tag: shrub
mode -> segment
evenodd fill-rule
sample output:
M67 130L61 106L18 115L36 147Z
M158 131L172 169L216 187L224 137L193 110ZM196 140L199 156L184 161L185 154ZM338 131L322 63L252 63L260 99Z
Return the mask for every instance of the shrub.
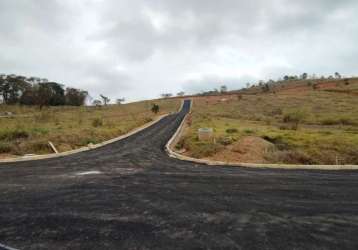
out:
M356 125L356 122L351 120L352 119L348 118L343 117L341 118L336 119L332 118L329 118L325 119L320 122L323 125Z
M152 106L151 111L155 114L157 114L159 112L160 108L158 104L152 104Z
M153 121L153 119L149 117L147 117L144 119L145 123L148 123Z
M6 143L0 143L0 153L9 153L13 150L12 149L11 145L10 145Z
M340 123L343 125L356 125L357 123L349 118L343 118L345 117L341 118L340 119Z
M304 119L305 115L302 111L293 111L295 112L286 113L283 118L283 122L286 123L291 123L293 124L292 128L293 130L297 130L299 123Z
M184 148L185 141L184 138L181 138L177 143L175 146L175 149L179 150Z
M95 118L92 122L92 126L95 127L99 127L103 126L103 122L102 119L98 118Z
M232 144L234 141L232 137L219 137L217 140L218 143L225 146Z
M0 140L6 140L10 141L20 139L25 139L29 137L29 133L24 130L23 130L15 129L17 130L3 131L0 134Z
M272 143L280 150L287 150L291 147L285 142L284 142L281 136L273 137L267 136L263 136L262 138Z
M37 134L44 135L48 134L49 132L49 130L45 128L34 128L32 131Z
M37 142L36 142L29 144L29 148L31 151L32 152L40 152L44 153L48 152L52 152L52 150L49 145L47 141L39 141Z
M254 134L254 131L250 129L245 129L244 132L246 134Z
M339 120L330 118L329 118L322 120L320 123L323 125L335 125L340 124Z
M226 133L231 134L239 132L238 131L238 129L234 128L230 128L226 130Z
M200 158L207 157L211 156L220 151L223 147L222 145L213 143L208 143L201 142L191 145L192 156L196 158Z
M281 108L274 108L269 114L273 116L279 115L283 115L281 114L283 113Z
M315 164L315 161L310 157L306 154L300 151L294 150L286 150L282 151L279 151L272 153L273 154L267 157L276 162L279 162L287 164Z

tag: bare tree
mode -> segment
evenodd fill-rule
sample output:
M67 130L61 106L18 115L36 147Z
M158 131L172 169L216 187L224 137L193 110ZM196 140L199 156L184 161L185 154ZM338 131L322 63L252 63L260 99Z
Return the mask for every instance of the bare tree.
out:
M111 100L107 97L101 94L100 96L102 99L104 105L106 106L110 101Z
M120 105L124 102L125 102L125 98L118 98L116 101L117 104Z

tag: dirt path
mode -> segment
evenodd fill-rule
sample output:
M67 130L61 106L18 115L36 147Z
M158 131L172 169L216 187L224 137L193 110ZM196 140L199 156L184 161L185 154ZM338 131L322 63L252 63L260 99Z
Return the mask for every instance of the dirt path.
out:
M291 171L285 170L261 170L241 168L203 166L171 159L164 153L164 146L179 125L188 110L188 102L180 113L168 116L153 126L124 140L94 150L65 157L34 162L23 162L0 165L0 243L19 249L288 249L357 249L358 217L358 172Z

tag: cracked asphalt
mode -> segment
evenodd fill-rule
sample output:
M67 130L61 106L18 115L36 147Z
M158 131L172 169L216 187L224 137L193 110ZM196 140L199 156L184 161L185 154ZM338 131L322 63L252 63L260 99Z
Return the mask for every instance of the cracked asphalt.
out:
M100 148L65 157L37 161L0 164L0 244L20 249L212 249L358 249L358 171L317 171L256 169L232 167L205 166L169 158L164 151L164 146L176 130L189 108L188 100L180 113L170 115L154 125L128 138Z

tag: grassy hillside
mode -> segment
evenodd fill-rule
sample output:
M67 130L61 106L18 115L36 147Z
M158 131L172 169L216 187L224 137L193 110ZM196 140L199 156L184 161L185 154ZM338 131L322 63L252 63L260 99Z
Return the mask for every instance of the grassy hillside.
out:
M119 136L128 132L133 129L153 120L156 116L150 111L153 101L140 102L122 105L113 105L101 107L52 107L44 108L40 111L38 107L0 105L0 115L4 115L7 111L13 113L11 117L0 117L0 157L6 157L14 155L35 154L43 154L52 152L47 142L52 141L59 151L66 151L88 145L90 143L98 143ZM160 105L160 112L156 115L177 111L180 105L180 100L159 100L154 102Z
M210 97L202 97L194 98L193 112L191 118L191 126L187 125L184 136L177 145L177 149L188 156L224 161L265 163L342 164L358 164L358 79L351 79L347 85L345 80L325 81L320 81L318 85L313 88L311 83L296 83L277 86L268 93L264 93L258 89L247 94ZM205 142L198 140L197 130L204 127L214 128L215 141Z

